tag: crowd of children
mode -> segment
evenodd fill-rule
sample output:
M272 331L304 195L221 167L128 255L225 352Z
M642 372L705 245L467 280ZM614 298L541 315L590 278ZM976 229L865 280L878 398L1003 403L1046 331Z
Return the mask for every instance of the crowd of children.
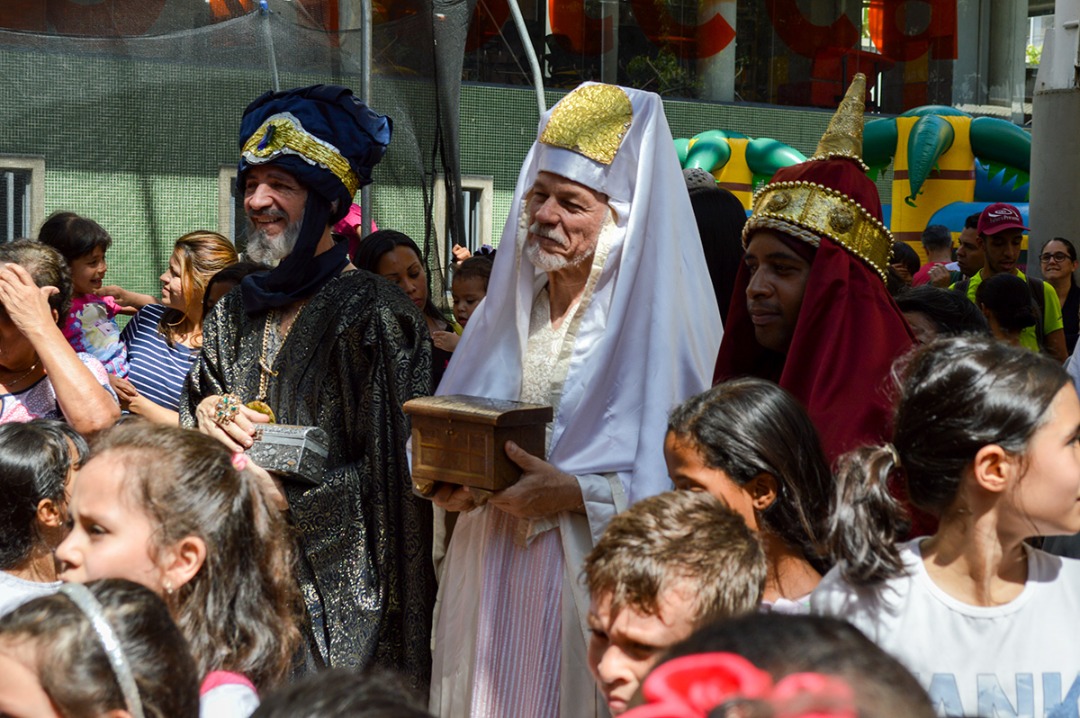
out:
M747 715L746 705L781 715L795 697L833 716L1075 715L1080 689L1080 655L1069 640L1048 641L1080 610L1080 565L1036 549L1040 537L1080 533L1080 398L1058 363L1005 342L970 335L932 339L899 361L891 442L849 451L831 472L812 422L791 395L771 382L747 378L722 383L673 409L663 450L675 491L640 501L613 519L585 563L584 580L591 594L589 666L611 713L630 716ZM248 716L325 715L424 715L423 710L393 679L332 672L292 684L289 673L303 664L303 606L294 576L293 545L286 519L268 497L269 475L206 436L176 427L176 402L212 302L261 266L241 263L229 242L213 232L194 232L176 240L158 299L103 285L110 237L95 221L60 212L45 222L39 239L59 252L70 270L73 300L59 323L73 350L91 355L107 369L120 406L137 416L97 435L91 446L66 423L46 418L0 426L0 710L5 715ZM383 230L360 243L356 263L398 284L427 317L433 346L448 356L486 293L492 262L482 255L458 262L451 283L453 321L434 308L418 246L402 233ZM898 494L938 522L933 535L908 539L909 515ZM993 310L993 280L978 288L992 326L1012 326ZM122 333L115 316L134 314Z

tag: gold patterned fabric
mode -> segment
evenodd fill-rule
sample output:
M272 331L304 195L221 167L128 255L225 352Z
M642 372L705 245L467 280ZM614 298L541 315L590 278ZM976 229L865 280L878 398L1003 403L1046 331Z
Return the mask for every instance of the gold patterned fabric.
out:
M632 123L633 113L630 99L621 87L597 84L579 87L565 97L553 108L550 118L539 139L543 143L573 151L602 164L611 165Z
M755 195L752 218L744 227L744 246L752 232L764 227L795 235L816 247L821 236L828 237L868 263L884 280L891 250L892 240L889 230L864 208L847 195L818 184L806 182L774 182L764 187ZM806 236L801 236L799 229L806 230Z
M869 170L861 158L865 108L866 78L862 73L857 73L823 135L811 160L831 159L843 157L855 160L862 168L864 172Z
M400 407L407 399L430 394L431 356L424 319L400 290L366 272L354 271L329 280L303 307L273 361L266 400L281 423L321 426L329 435L329 454L323 483L313 487L287 481L285 491L298 547L298 576L310 620L309 649L314 666L378 666L404 673L418 690L426 691L430 676L430 632L436 585L432 564L432 511L430 503L412 495L405 449L410 427ZM268 315L247 316L238 287L220 301L204 322L203 348L190 373L180 403L181 424L194 427L195 406L206 395L232 392L249 402L258 390L263 334Z
M753 233L760 229L772 229L819 248L822 238L828 238L870 266L882 279L886 279L893 238L881 220L881 207L876 186L866 175L867 169L860 156L862 142L865 95L865 76L856 74L819 144L815 155L810 160L779 170L771 181L754 195L752 214L743 228L743 244L747 245Z
M267 119L245 143L242 149L242 156L249 163L255 165L271 161L282 154L291 154L304 158L307 162L328 169L341 181L350 195L354 195L360 186L360 180L351 168L347 159L331 144L307 132L297 118L288 113L279 113Z

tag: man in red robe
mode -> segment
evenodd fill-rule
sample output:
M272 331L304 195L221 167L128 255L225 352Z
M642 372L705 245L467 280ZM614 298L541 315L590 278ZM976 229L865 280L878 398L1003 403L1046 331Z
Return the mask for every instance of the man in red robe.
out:
M913 345L914 339L902 315L887 292L884 280L893 239L883 224L879 195L860 158L865 79L861 74L856 77L814 155L809 161L780 170L755 197L753 212L744 229L745 261L740 269L716 367L716 381L751 375L773 380L793 394L808 409L830 461L861 444L885 442L891 410L888 378L893 362Z

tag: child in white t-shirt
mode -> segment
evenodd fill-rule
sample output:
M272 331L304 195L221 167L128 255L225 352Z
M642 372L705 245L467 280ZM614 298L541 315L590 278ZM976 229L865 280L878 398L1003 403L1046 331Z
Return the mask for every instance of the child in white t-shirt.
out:
M812 610L849 620L913 671L942 715L1021 716L1076 715L1080 683L1080 647L1071 630L1080 611L1080 562L1055 557L1028 546L1026 538L1080 532L1080 398L1059 364L1019 348L974 337L956 337L925 345L904 364L891 444L859 449L840 459L829 543L839 563L812 594ZM905 481L911 502L941 519L936 534L896 545L906 518L886 487L890 480Z

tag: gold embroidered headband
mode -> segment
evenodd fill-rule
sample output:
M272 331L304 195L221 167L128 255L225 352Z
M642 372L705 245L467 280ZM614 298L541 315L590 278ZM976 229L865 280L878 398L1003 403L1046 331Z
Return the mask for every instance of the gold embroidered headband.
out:
M763 187L754 195L753 212L743 229L743 242L745 247L753 230L767 228L793 235L817 247L820 236L828 237L870 265L885 280L893 239L888 229L850 196L819 184L807 182L774 182Z
M242 150L242 157L252 165L267 163L284 154L295 155L312 165L321 167L333 173L342 183L349 194L354 195L360 186L360 181L347 160L335 146L307 132L297 118L290 113L279 113L268 118L245 143Z

